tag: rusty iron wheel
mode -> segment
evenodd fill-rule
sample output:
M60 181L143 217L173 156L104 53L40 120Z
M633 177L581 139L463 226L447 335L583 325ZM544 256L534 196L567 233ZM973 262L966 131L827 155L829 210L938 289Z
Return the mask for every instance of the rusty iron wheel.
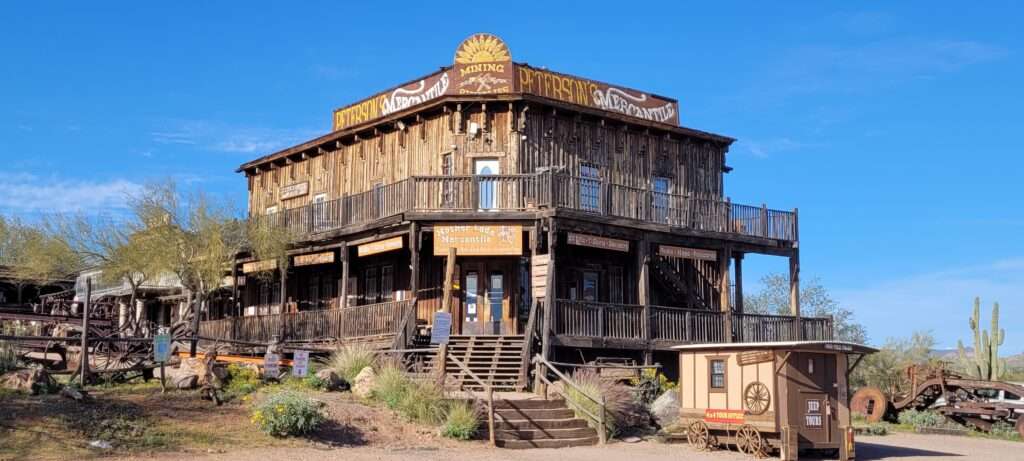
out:
M707 425L701 421L697 421L690 424L687 431L687 440L689 444L700 450L706 450L710 448L710 435Z
M742 425L736 434L736 444L739 451L745 454L759 457L763 454L764 444L762 437L757 429L749 425Z
M760 415L766 412L769 407L771 399L770 393L766 385L758 381L756 381L747 385L744 391L744 402L749 413L753 415Z
M868 386L860 389L854 393L851 399L850 408L851 411L863 415L867 421L872 423L881 421L888 409L888 400L884 393L877 387Z

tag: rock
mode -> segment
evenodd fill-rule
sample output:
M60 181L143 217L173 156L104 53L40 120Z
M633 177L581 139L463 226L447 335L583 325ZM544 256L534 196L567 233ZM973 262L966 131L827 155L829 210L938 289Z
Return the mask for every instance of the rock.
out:
M343 390L348 388L348 383L343 380L333 369L324 369L316 372L316 377L323 381L326 385L327 390L332 391Z
M101 440L94 440L89 443L89 447L104 450L108 450L113 448L111 443L107 441Z
M223 381L228 378L228 372L226 367L221 365L213 366L212 372L219 380Z
M375 385L376 379L376 375L372 368L368 366L361 370L357 375L351 384L353 394L362 398L368 398L370 395Z
M88 396L85 392L76 388L70 386L66 386L61 389L60 394L65 397L72 399L76 401L83 401Z
M620 440L625 443L638 443L643 441L643 438L636 436L631 436L623 438Z
M678 420L680 411L680 399L678 390L669 390L664 393L655 400L651 405L650 410L657 424L662 427L668 427L672 425Z
M0 387L12 390L30 393L34 395L40 393L44 393L56 386L56 383L44 369L38 368L31 368L12 371L0 376Z
M195 388L198 382L198 376L193 374L183 375L177 377L174 382L174 386L178 389L191 389Z
M190 357L182 359L181 363L179 367L180 375L184 376L195 375L200 382L205 382L206 372L207 369L203 359Z

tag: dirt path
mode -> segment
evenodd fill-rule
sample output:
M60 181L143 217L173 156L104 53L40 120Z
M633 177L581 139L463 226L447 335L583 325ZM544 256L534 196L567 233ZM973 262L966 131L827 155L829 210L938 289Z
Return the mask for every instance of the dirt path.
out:
M395 449L365 448L320 448L311 446L298 448L271 448L235 451L230 453L201 455L194 454L166 454L153 459L164 461L206 460L211 461L285 460L294 461L322 461L342 459L349 461L395 461L413 459L421 461L483 460L506 461L645 461L663 460L750 461L749 457L728 451L698 452L685 445L644 442L635 444L614 443L604 447L582 447L562 449L524 450L504 450L491 448L479 443L465 444L453 448ZM1007 461L1022 458L1024 443L965 437L947 437L897 433L882 437L861 437L858 442L858 461L897 460L903 461L922 460L936 461L953 460L988 460Z

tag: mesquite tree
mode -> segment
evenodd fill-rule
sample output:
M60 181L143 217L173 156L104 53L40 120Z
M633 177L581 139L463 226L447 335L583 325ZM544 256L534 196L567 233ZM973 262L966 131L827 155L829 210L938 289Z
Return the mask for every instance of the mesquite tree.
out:
M999 304L995 302L992 309L990 330L985 330L981 327L980 308L980 298L975 298L972 316L968 322L973 334L973 346L972 357L968 358L968 353L962 341L958 341L959 354L962 364L968 373L978 379L993 381L999 379L1006 372L1006 365L1005 360L1001 359L998 352L999 346L1003 344L1005 337L1005 331L999 327Z

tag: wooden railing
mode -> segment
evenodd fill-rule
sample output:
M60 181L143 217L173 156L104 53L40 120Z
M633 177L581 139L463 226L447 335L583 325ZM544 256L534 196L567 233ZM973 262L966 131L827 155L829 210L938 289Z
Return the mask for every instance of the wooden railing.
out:
M587 419L595 428L598 433L600 445L606 444L608 435L607 410L604 396L600 394L595 396L588 393L541 355L537 353L532 360L535 366L535 376L536 382L534 388L544 399L548 399L551 391L558 393L570 408ZM572 389L575 396L579 396L595 404L597 408L596 414L574 400L565 390ZM549 372L554 375L564 384L561 388L554 386L548 376Z
M200 322L199 335L204 337L251 342L270 342L276 337L282 341L295 342L333 341L347 338L399 334L403 318L407 318L415 308L415 299L349 307L342 309L329 309L277 314L236 317Z
M649 322L643 322L644 307L639 305L604 303L559 299L554 304L552 332L557 335L588 337L642 340L647 337L654 340L685 343L702 343L788 341L802 339L796 333L802 329L804 340L833 340L832 319L807 317L798 319L792 316L739 313L732 313L732 335L727 332L726 314L720 311L683 308L651 305ZM645 331L645 324L650 331Z
M675 227L792 241L797 239L796 217L794 212L738 204L716 198L657 192L646 188L611 183L601 178L578 177L560 173L545 172L536 174L433 176L418 176L338 199L311 204L252 219L265 219L275 226L281 226L297 237L338 229L346 226L366 223L411 211L442 212L526 211L552 207L576 210L601 215L665 224Z

